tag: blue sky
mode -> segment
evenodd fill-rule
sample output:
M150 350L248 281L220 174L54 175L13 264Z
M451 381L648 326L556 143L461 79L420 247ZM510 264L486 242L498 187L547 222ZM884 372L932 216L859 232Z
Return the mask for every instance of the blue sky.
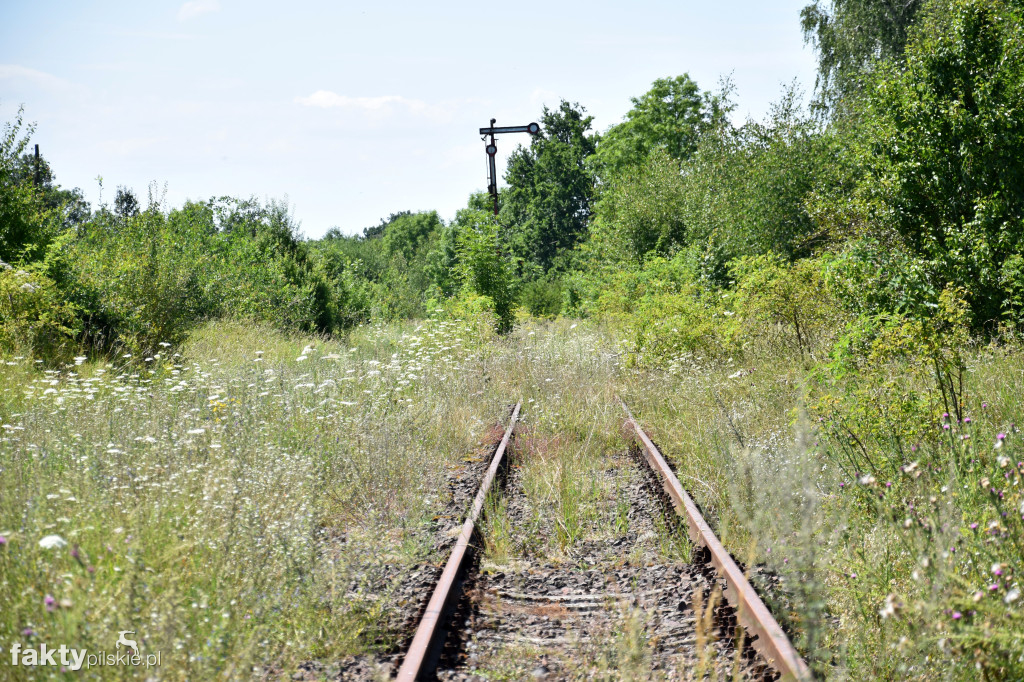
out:
M187 2L2 1L0 9L0 120L11 122L20 104L37 127L34 137L64 187L80 186L93 204L99 199L98 175L103 177L103 201L110 201L118 184L132 187L144 198L152 182L169 206L220 195L288 199L305 235L317 238L333 225L351 234L396 211L437 209L446 220L486 183L485 156L477 130L495 116L501 126L537 121L542 107L565 99L585 105L600 131L619 121L654 79L688 72L702 88L716 90L721 77L733 78L738 118L762 118L787 83L796 80L810 92L816 63L799 30L799 10L809 0L694 2L363 2L234 2L230 0L191 0ZM516 147L516 137L499 138L499 164Z

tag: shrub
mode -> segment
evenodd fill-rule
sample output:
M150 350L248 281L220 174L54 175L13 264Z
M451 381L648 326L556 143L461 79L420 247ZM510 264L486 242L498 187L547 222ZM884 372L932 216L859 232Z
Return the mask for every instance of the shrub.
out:
M553 318L558 316L562 308L563 294L562 286L559 281L547 279L540 279L525 283L521 288L519 295L519 302L530 314L536 317L542 317Z
M42 272L40 267L28 266L28 270L14 268L8 265L0 265L0 355L20 355L54 358L62 357L75 347L74 340L77 330L77 321L74 310L63 298L56 284Z

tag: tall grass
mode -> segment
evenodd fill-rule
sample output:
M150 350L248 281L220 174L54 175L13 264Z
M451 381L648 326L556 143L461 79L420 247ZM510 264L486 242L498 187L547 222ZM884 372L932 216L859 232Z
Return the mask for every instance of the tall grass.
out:
M485 319L360 327L343 341L286 336L258 326L219 324L202 328L181 348L109 361L82 359L48 371L29 357L6 358L0 368L0 643L56 643L109 651L119 630L135 630L143 652L163 652L162 678L193 679L287 670L310 658L333 658L390 647L398 636L390 589L412 564L441 560L432 554L431 518L444 506L446 467L462 460L518 396L524 400L523 421L513 452L528 516L510 527L507 506L493 499L484 531L493 565L535 556L552 561L575 561L580 543L617 534L629 521L621 484L602 474L625 446L614 392L620 392L661 448L730 551L749 566L763 565L767 572L755 575L776 614L820 675L834 679L1010 679L1023 676L1019 572L1024 537L1018 424L1024 411L1020 342L959 349L965 366L956 421L922 363L892 357L861 372L837 374L813 359L828 356L818 346L730 360L684 354L662 365L627 362L614 335L593 324L525 321L509 337L495 337ZM664 528L662 553L682 559L671 528ZM30 677L27 669L4 668L14 679ZM110 668L104 674L131 677L135 670Z
M404 567L430 557L429 518L443 501L445 466L470 451L485 427L502 417L502 396L486 389L486 361L473 330L453 322L360 329L345 343L285 336L263 327L217 324L201 329L179 352L120 358L114 363L79 360L61 369L41 371L27 357L3 364L0 397L0 596L0 642L65 644L94 651L113 650L118 631L135 630L142 652L162 652L162 677L175 680L249 676L255 670L287 668L311 657L341 656L391 644L396 633L388 631L388 589ZM9 667L3 669L15 678L32 676L32 669ZM103 674L130 677L136 671L108 669Z

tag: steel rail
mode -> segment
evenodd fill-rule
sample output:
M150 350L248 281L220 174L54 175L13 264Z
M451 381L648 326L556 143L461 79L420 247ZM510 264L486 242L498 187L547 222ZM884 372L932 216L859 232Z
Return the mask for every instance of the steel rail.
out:
M736 609L738 620L752 637L751 644L785 680L812 680L810 671L770 612L730 555L718 539L657 448L635 419L625 402L616 395L627 416L626 424L642 444L647 462L660 476L664 490L671 497L678 513L687 518L689 534L694 543L709 550L713 566L725 580L725 596Z
M457 582L466 558L476 523L485 503L487 495L500 467L518 417L521 406L521 401L516 404L504 435L496 450L491 463L474 501L473 507L466 519L451 555L434 590L397 675L398 680L416 680L429 673L432 661L430 655L435 645L441 644L436 640L443 631L443 616L455 595Z

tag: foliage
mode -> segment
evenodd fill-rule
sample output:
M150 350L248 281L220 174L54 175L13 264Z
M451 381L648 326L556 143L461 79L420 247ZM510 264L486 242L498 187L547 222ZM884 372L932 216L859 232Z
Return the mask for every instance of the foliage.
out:
M462 218L464 227L458 236L458 258L463 285L470 293L489 298L497 319L496 328L499 333L510 332L514 323L516 299L516 282L510 258L503 250L499 239L500 231L499 226L493 215L485 211L467 211Z
M791 259L809 255L828 241L809 213L806 204L813 191L835 184L834 158L836 143L835 137L801 110L799 90L790 87L772 108L769 119L764 123L749 121L741 128L723 128L706 137L694 157L684 168L686 191L683 198L684 220L691 238L707 238L714 235L721 240L726 253L732 256L754 255L773 252Z
M560 281L545 278L531 281L524 283L519 292L519 304L531 315L538 318L554 318L561 312L563 301L563 291Z
M1014 256L1024 251L1024 190L1024 133L1018 113L1024 105L1024 26L1017 3L950 0L929 5L907 47L905 68L881 65L871 81L871 89L850 154L858 172L852 192L838 191L821 198L815 211L833 232L876 239L885 248L903 251L920 265L927 290L940 291L950 284L965 288L976 327L993 326L1006 315L1014 319L1020 314L1007 287L1012 289Z
M594 176L586 161L596 151L596 137L589 133L593 117L587 116L583 107L563 101L556 110L544 109L541 119L543 133L532 140L528 148L519 147L510 157L505 179L509 186L503 193L502 223L509 226L507 237L511 250L524 273L547 272L554 264L559 253L572 247L585 238L595 192Z
M806 42L812 43L818 54L819 64L816 87L819 95L819 105L840 113L849 108L849 99L854 97L861 91L861 76L872 69L877 61L893 60L898 63L902 61L909 34L926 0L815 0L801 10L801 24Z
M821 348L829 346L828 340L842 321L836 302L825 287L822 263L809 259L800 260L790 265L773 255L740 258L730 263L730 273L736 283L731 303L746 338L760 346L760 353L775 355L799 354L801 358L812 355Z
M343 272L332 273L299 242L285 204L224 199L190 204L166 213L153 203L142 212L127 211L120 215L102 211L82 227L81 237L57 241L47 260L49 271L82 315L85 337L100 348L121 347L134 352L153 352L159 342L177 343L201 321L218 317L272 321L284 328L324 332L347 327L365 316L365 305L359 285Z
M622 268L614 272L603 283L594 306L595 313L622 331L630 352L632 361L644 365L656 365L677 360L682 356L695 353L716 356L736 350L735 340L738 330L717 292L703 289L698 282L692 260L684 252L670 259L652 257L641 267Z
M655 149L640 165L627 167L603 193L596 206L591 238L605 241L608 246L608 255L618 259L641 263L649 255L665 256L686 243L686 227L683 204L686 188L686 181L681 174L679 164L661 149Z
M35 127L26 125L23 118L23 109L20 108L13 122L5 123L0 138L0 261L20 263L40 258L47 245L56 235L59 228L59 220L55 210L49 209L41 199L40 193L24 176L21 158Z
M600 139L595 158L602 179L616 176L629 167L642 164L652 151L661 150L671 158L680 161L687 159L696 149L700 137L706 130L723 124L726 115L732 108L724 94L717 96L701 91L687 73L676 77L657 79L646 93L637 98L630 98L633 104L624 121L611 127Z
M42 268L29 266L28 271L7 266L0 266L0 357L21 355L31 356L35 353L48 358L66 359L70 351L76 350L75 339L78 324L73 307L65 300L53 281L42 272Z

